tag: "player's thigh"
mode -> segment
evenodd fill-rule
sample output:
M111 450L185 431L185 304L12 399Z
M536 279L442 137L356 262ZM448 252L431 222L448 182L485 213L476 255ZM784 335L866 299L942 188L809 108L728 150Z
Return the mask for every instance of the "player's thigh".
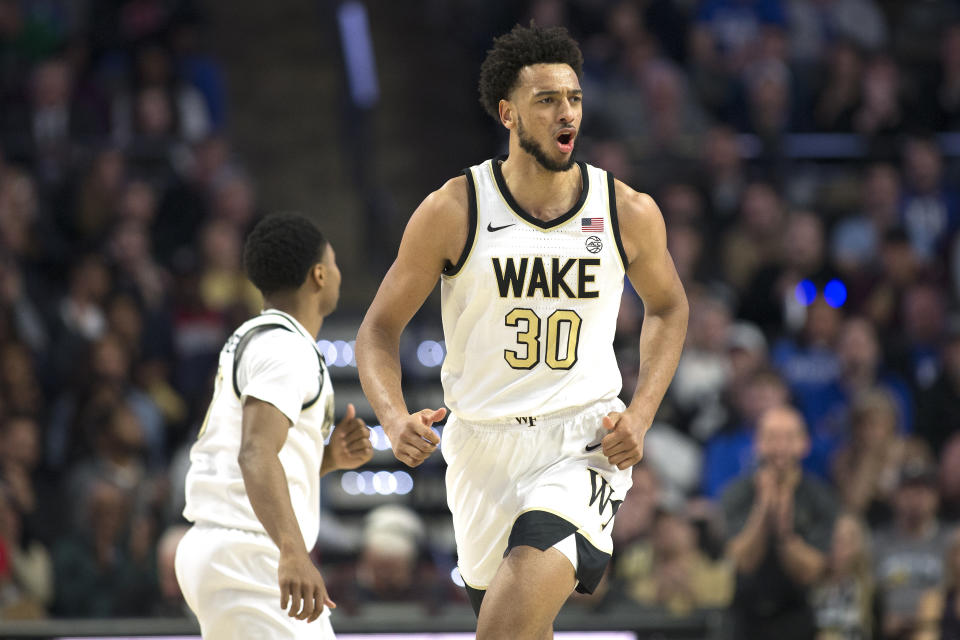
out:
M549 633L554 619L575 586L574 568L569 559L555 547L541 550L526 545L512 548L501 564L483 599L478 621L477 640L490 640L507 637L519 640L540 640Z

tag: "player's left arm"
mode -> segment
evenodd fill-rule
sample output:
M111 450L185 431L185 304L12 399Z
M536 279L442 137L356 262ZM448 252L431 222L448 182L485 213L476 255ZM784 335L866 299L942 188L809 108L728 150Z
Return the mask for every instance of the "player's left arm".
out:
M635 191L621 182L615 181L616 203L622 242L627 258L626 274L644 304L644 316L639 344L640 360L636 391L624 413L614 412L604 418L603 423L609 432L603 439L603 451L611 463L623 470L639 462L642 456L643 440L676 369L686 334L688 315L688 303L683 287L667 248L665 225L659 208L650 196Z

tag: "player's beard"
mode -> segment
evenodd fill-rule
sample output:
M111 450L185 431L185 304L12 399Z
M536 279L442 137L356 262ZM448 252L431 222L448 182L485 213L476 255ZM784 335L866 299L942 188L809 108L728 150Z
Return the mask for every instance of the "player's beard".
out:
M558 162L551 159L537 141L531 137L527 136L522 123L522 119L518 117L518 128L517 130L520 147L529 154L545 169L552 172L564 172L572 168L575 162L575 147L569 158L564 162Z

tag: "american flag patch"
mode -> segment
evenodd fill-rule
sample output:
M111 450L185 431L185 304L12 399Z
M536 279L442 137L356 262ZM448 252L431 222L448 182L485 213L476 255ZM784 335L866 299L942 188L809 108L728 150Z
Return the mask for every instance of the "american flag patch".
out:
M601 217L597 217L593 218L581 218L581 232L599 232L603 231L603 225L604 219Z

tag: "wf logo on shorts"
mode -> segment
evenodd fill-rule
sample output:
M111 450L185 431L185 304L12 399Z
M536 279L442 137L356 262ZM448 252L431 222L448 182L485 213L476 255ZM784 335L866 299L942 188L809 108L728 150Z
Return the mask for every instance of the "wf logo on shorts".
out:
M611 513L607 521L603 523L602 528L606 528L615 515L623 501L613 499L613 490L609 483L594 469L588 469L591 479L591 495L589 507L597 503L601 518L609 505L611 508Z

